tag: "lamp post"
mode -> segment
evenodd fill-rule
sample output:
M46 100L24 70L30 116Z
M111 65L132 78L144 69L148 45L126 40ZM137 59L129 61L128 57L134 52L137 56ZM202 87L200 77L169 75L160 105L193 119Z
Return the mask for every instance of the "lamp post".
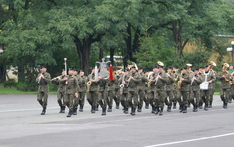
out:
M2 64L0 64L0 83L1 83L5 81L4 68ZM0 53L1 55L4 51L1 47L0 49Z
M233 56L234 48L234 41L231 42L232 47L227 48L227 52L228 51L232 53L232 62L234 62L233 58L234 60Z
M0 48L0 54L2 54L4 52L2 48Z

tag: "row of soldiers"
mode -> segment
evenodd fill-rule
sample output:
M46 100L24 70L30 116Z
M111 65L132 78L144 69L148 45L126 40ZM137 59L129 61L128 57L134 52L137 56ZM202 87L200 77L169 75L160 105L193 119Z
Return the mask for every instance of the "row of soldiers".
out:
M153 107L151 113L156 114L163 115L164 105L165 103L167 106L167 111L171 112L171 108L175 109L178 102L180 111L180 112L187 113L187 107L189 107L191 102L193 106L193 112L197 112L198 108L202 108L204 103L204 110L206 111L212 107L216 79L221 81L220 92L220 96L223 102L223 108L227 108L229 98L234 97L230 94L234 92L234 82L232 85L233 73L228 72L226 67L219 75L212 69L213 64L191 70L191 65L181 68L180 74L178 71L179 69L175 67L168 67L165 72L163 63L159 61L157 65L152 68L152 72L145 71L144 73L143 68L137 68L136 66L132 66L123 71L119 69L115 70L114 80L109 80L109 78L98 77L98 80L95 80L95 68L93 68L91 73L86 77L83 70L78 71L70 67L66 76L63 70L61 76L51 79L50 74L46 72L47 68L43 65L41 71L36 80L39 84L39 90L37 99L43 108L41 115L45 115L46 111L48 94L48 83L51 81L59 86L58 90L57 99L60 109L60 113L65 113L65 108L66 106L69 110L67 117L71 117L73 115L77 115L78 105L80 112L83 112L85 96L91 107L91 114L98 110L99 105L102 109L102 115L106 115L106 111L111 113L114 100L116 104L116 109L119 109L120 104L122 105L124 113L128 114L130 108L130 115L136 115L136 110L141 113L144 102L147 110L149 106ZM201 89L201 85L205 84L205 88Z

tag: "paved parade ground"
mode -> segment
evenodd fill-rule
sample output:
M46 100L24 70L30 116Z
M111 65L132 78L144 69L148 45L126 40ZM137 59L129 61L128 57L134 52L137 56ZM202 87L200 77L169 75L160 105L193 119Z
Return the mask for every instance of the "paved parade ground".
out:
M178 109L172 109L171 113L164 111L163 116L160 116L152 114L150 109L144 109L140 114L138 111L134 117L129 114L124 114L121 109L117 109L113 108L113 112L107 112L107 116L101 116L101 110L100 110L93 114L90 113L90 107L86 100L84 112L78 112L78 115L67 118L67 108L65 114L58 113L59 109L56 98L56 95L49 95L48 107L47 110L46 115L40 115L42 109L36 99L36 95L0 95L0 99L1 103L0 108L0 147L86 147L157 147L161 146L170 147L185 147L183 146L196 147L210 146L215 147L234 147L234 103L229 104L227 109L222 109L222 103L219 96L215 96L213 107L206 111L199 109L198 112L192 112L192 108L188 108L188 113L179 113Z

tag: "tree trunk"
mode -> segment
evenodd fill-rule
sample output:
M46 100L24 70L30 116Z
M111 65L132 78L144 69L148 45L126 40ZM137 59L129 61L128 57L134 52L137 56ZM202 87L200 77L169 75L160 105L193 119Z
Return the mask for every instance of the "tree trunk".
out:
M90 56L89 58L90 54L91 42L88 38L87 40L83 39L81 43L81 40L77 37L75 37L75 41L74 39L76 45L78 54L79 54L80 60L80 67L83 71L84 69L85 75L88 75L90 71L89 72L90 64Z
M114 65L114 57L113 59L115 48L114 47L110 47L110 60L112 65Z
M4 67L5 66L0 66L0 83L2 83L6 81L6 71Z
M173 36L175 44L175 46L177 50L179 53L179 57L182 58L183 58L183 51L185 46L189 40L190 39L188 39L184 41L183 40L181 36L182 32L182 26L183 28L182 21L183 20L176 20L172 21L172 28Z
M132 46L131 37L132 39L131 30L131 26L132 25L128 24L127 31L128 36L126 38L125 36L125 41L127 49L126 53L125 57L126 56L128 60L131 60L132 56L131 48Z
M19 63L18 68L18 82L20 82L24 83L25 81L24 68L23 64L22 66L21 63ZM19 61L20 61L20 60L19 59Z

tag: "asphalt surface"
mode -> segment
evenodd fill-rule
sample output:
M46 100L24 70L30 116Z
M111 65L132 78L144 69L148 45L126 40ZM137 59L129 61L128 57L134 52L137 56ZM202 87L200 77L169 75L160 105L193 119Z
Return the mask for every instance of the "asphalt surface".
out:
M188 113L179 113L179 109L173 109L170 113L165 111L163 116L153 115L150 109L145 109L140 113L137 112L135 116L131 116L130 114L124 114L121 109L117 109L113 108L113 112L107 112L107 116L101 116L101 110L100 110L93 114L90 113L90 107L87 101L84 108L84 112L78 112L78 115L67 118L67 109L65 114L58 113L59 109L56 98L56 95L49 95L48 108L45 116L40 115L42 109L36 99L36 95L0 95L0 147L72 147L154 147L158 146L175 147L183 146L196 147L210 146L215 147L234 147L234 103L230 103L227 110L222 108L222 102L218 96L214 96L213 108L210 108L207 112L200 108L198 112L192 112L192 108L188 108Z

